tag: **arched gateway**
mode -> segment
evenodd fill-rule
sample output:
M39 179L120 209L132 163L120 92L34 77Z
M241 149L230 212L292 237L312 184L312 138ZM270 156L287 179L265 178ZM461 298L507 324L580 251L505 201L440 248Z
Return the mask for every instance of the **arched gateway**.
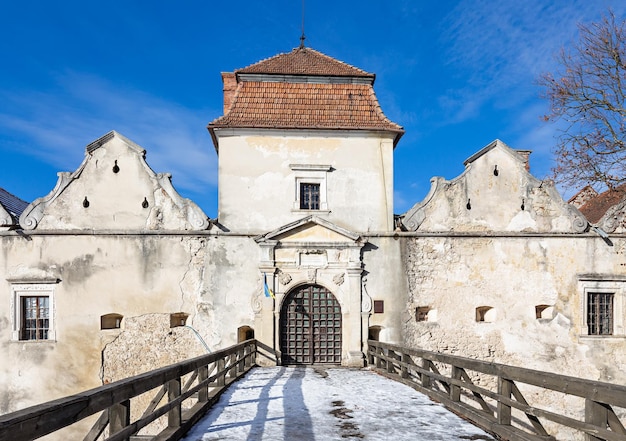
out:
M280 320L280 344L282 356L282 364L315 364L319 363L340 364L342 356L342 323L341 306L333 294L322 286L310 284L295 288L286 297L281 309Z

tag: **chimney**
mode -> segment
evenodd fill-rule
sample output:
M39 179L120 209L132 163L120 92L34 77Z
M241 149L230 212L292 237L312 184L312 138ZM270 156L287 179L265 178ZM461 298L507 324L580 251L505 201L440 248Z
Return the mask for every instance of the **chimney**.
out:
M237 84L236 74L233 72L222 72L223 87L224 105L224 115L226 115L232 104L234 95L236 90Z
M516 150L516 152L521 158L524 162L526 171L530 172L529 157L532 152L531 150Z

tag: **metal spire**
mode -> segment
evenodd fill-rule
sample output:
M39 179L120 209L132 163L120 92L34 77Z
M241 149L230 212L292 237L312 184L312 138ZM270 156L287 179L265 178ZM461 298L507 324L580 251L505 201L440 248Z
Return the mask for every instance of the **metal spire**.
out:
M306 38L304 28L305 30L305 0L302 0L302 31L300 39L300 44L299 48L302 49L305 47L304 42Z

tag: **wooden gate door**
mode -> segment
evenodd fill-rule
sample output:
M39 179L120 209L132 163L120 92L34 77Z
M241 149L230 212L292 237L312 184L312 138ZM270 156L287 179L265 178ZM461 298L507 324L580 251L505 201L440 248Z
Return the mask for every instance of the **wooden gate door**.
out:
M323 287L316 285L307 285L297 288L288 294L281 309L280 322L280 332L282 360L283 365L290 364L341 364L341 307L333 294Z

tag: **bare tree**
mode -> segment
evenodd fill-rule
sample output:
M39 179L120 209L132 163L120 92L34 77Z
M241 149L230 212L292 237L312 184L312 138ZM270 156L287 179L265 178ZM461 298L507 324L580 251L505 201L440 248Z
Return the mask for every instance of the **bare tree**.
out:
M539 84L545 88L545 96L550 101L550 113L544 117L549 121L564 121L564 126L555 148L556 164L553 170L555 180L570 187L579 188L587 184L612 190L626 182L626 111L625 106L626 84L626 20L617 20L613 12L609 11L599 22L579 26L579 42L570 50L563 49L558 57L559 65L557 72L543 74L539 79Z

